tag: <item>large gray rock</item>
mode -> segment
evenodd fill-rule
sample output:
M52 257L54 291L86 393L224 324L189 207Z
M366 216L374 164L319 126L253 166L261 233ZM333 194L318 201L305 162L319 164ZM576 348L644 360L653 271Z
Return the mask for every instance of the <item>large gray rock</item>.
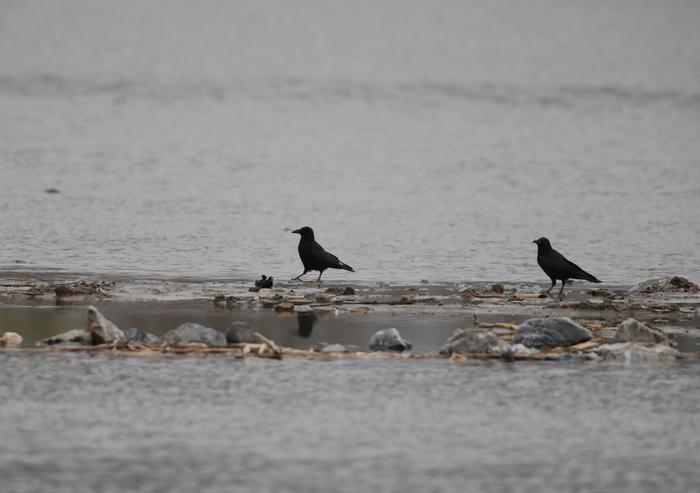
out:
M369 348L374 351L393 351L400 352L412 348L411 342L402 338L399 332L396 328L389 328L378 331L371 336L369 340Z
M604 359L621 359L627 361L636 361L640 362L651 361L666 361L676 359L679 353L677 350L665 344L650 344L631 342L623 343L603 344L592 351Z
M454 353L466 354L471 353L495 353L500 354L507 348L492 331L478 330L470 330L456 329L453 334L440 349L440 354L450 355Z
M86 331L92 334L92 343L96 345L101 344L107 344L126 341L126 337L123 331L115 324L106 318L93 306L89 306L88 309L86 324Z
M256 335L254 330L250 327L248 323L241 321L234 321L228 328L226 334L226 340L229 344L252 343L259 343L263 341Z
M138 328L129 328L124 331L126 337L128 341L131 341L146 344L157 344L161 342L161 339L153 334Z
M566 316L560 318L546 318L530 319L522 323L518 328L513 338L513 342L522 344L528 347L566 347L590 340L592 337L592 333Z
M226 337L220 332L215 329L194 323L189 322L183 324L178 327L167 332L162 338L165 343L176 344L201 343L211 346L226 346Z
M671 346L675 344L671 340L667 338L663 332L657 329L652 328L641 322L633 318L628 318L619 325L615 338L615 342L642 342L655 344L658 343L666 344Z
M93 345L93 337L91 333L83 329L74 329L63 333L44 339L39 342L39 345Z

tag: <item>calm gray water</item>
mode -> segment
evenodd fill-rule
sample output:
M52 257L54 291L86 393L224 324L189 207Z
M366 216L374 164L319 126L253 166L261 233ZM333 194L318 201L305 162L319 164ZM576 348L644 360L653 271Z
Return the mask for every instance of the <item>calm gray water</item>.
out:
M700 489L700 416L700 368L696 365L623 366L600 364L490 364L456 365L446 361L416 362L380 362L240 361L212 358L149 359L75 355L21 355L0 353L0 488L3 492L172 491L437 491L534 492L548 491L687 492Z
M531 239L544 235L574 260L607 282L632 283L648 276L671 273L700 278L700 237L697 212L700 205L700 3L692 1L561 2L556 0L439 2L403 1L200 2L20 1L0 1L0 268L154 275L240 278L267 273L287 278L301 272L291 228L312 225L320 242L358 270L357 274L328 273L329 278L418 280L541 279ZM44 194L46 187L57 187L61 194Z

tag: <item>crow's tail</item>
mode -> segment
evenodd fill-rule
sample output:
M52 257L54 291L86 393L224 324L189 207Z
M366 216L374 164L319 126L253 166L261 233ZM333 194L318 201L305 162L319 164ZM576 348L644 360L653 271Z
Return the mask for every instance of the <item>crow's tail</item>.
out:
M586 280L595 283L601 283L601 281L594 276L582 270L581 270L578 277L580 279Z
M353 268L350 266L342 262L339 262L339 268L343 269L348 271L355 272Z

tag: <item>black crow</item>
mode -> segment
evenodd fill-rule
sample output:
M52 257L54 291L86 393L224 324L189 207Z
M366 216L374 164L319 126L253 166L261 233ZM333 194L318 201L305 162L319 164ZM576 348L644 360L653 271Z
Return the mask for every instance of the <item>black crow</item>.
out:
M291 232L301 235L298 247L299 254L304 267L304 272L292 280L298 280L309 271L315 270L320 272L317 281L320 281L322 273L329 268L343 269L354 272L353 268L342 262L334 255L325 251L321 245L315 241L313 229L306 226Z
M581 279L596 283L602 282L592 275L586 272L572 262L568 260L561 254L552 248L550 241L545 236L533 241L538 247L537 261L539 265L551 280L552 284L546 293L548 294L555 285L557 280L562 280L562 286L559 295L561 299L565 284L568 279Z

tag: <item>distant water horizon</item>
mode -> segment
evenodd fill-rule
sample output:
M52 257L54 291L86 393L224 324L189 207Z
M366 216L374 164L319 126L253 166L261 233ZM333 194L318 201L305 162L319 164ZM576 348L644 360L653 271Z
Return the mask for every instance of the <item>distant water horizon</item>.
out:
M539 0L527 3L470 1L434 6L418 2L328 3L305 0L301 5L203 2L200 6L157 1L145 5L73 0L61 6L22 1L4 6L0 28L0 271L53 272L168 278L247 279L265 274L288 280L302 271L291 229L311 225L319 242L358 272L325 272L327 281L536 281L546 279L536 262L535 237L548 236L556 249L606 283L630 285L654 276L679 275L700 280L700 62L699 3L676 1L660 3L626 0L609 4L578 4Z

